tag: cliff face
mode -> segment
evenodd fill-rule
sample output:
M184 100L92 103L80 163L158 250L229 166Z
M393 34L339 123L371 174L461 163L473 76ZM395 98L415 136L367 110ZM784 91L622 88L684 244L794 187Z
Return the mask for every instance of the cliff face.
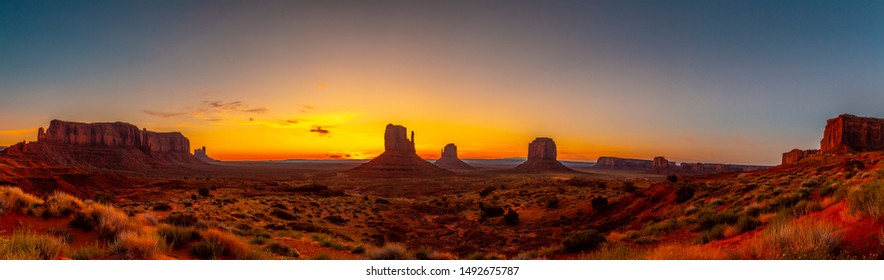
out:
M664 170L669 168L669 161L664 157L660 156L653 158L653 168L656 170Z
M555 142L550 138L540 137L529 143L528 149L528 157L526 161L515 168L514 170L521 172L576 172L556 160L557 156L557 150Z
M445 145L442 151L440 159L436 160L434 164L439 167L444 169L451 170L456 170L475 169L471 166L462 161L458 158L457 147L452 143Z
M845 114L832 119L828 119L823 138L820 144L820 151L824 154L840 154L884 150L884 119L863 117L858 117L853 115Z
M137 169L184 164L202 164L190 152L190 141L180 133L158 133L140 129L133 125L119 122L111 123L83 123L52 120L48 129L39 128L38 133L38 142L20 143L10 148L4 153L8 156L29 159L56 165L113 169Z
M650 160L630 159L626 158L606 157L599 157L596 164L595 168L615 169L638 170L649 170L653 168L654 162Z
M452 172L441 168L434 165L421 158L416 154L414 146L414 132L411 133L411 139L407 139L407 129L403 126L388 124L386 127L384 136L385 142L385 150L382 154L368 162L346 172L356 176L379 177L425 176L439 176L452 175Z
M784 153L783 152L781 165L786 165L795 163L806 157L813 155L819 154L821 150L806 150L794 149L788 152Z

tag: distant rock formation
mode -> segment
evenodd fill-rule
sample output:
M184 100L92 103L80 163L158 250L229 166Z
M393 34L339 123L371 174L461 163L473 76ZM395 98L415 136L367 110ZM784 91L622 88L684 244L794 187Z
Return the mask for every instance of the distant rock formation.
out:
M216 163L221 162L212 158L207 155L207 150L205 146L202 147L202 148L194 150L194 157L195 157L200 160L207 163Z
M795 163L802 159L810 156L819 154L820 150L811 149L813 150L806 150L794 149L788 152L784 153L783 152L781 165L787 165Z
M557 160L557 150L555 142L550 138L540 137L528 144L528 158L525 162L514 168L515 171L524 172L578 172L565 166Z
M55 164L112 169L135 169L175 164L202 164L190 152L189 140L180 133L159 133L140 129L133 125L121 122L109 123L83 123L52 120L48 129L38 128L38 141L27 143L23 142L8 148L4 153L7 156L31 159Z
M651 170L654 166L654 162L650 160L632 159L627 158L607 157L599 157L596 164L595 168L608 169L638 170Z
M660 156L653 158L653 169L660 171L664 170L669 169L669 161L664 157Z
M828 120L820 147L820 152L824 154L842 154L884 150L884 119L865 117L858 117L854 115L847 114L843 114L835 118Z
M6 150L7 146L0 146L0 151L2 151Z
M452 172L438 167L421 158L416 154L414 146L414 132L411 133L411 141L407 137L407 129L403 126L388 124L385 130L385 150L382 154L368 162L357 167L347 171L347 173L358 176L379 176L383 177L424 176L442 176L455 174Z
M467 164L458 158L457 148L455 144L451 143L445 146L442 151L440 159L436 160L434 164L439 167L444 169L451 170L467 170L475 168Z

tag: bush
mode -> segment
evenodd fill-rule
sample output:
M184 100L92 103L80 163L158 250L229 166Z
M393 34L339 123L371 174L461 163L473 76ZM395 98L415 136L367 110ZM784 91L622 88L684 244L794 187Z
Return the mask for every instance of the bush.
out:
M666 178L667 181L673 183L677 183L678 181L678 176L674 175L668 175Z
M509 209L506 214L505 214L503 219L504 219L505 224L512 226L517 225L519 222L519 214L515 211L513 209Z
M348 220L340 216L336 215L330 215L332 216L327 216L322 219L333 224L340 225L345 225L348 221Z
M842 237L838 232L838 227L830 224L819 222L816 223L802 224L794 222L772 222L767 226L762 239L764 246L774 250L772 258L789 259L809 259L813 260L832 259L839 253Z
M738 221L739 217L738 215L730 211L720 212L705 211L698 214L697 222L699 225L700 230L708 230L713 228L718 225L725 224L730 225L734 224Z
M634 182L628 181L624 182L623 181L622 187L625 192L629 193L633 193L637 191L639 189L635 186Z
M33 195L26 193L17 187L4 187L0 189L0 210L4 211L9 210L25 210L43 204L43 200Z
M874 218L879 219L884 218L884 180L877 180L861 184L858 189L848 195L849 208L853 212L859 212Z
M559 208L558 207L560 202L557 196L552 196L545 199L545 204L546 208L551 209Z
M272 242L265 247L265 251L278 255L288 257L299 257L300 253L296 250L285 244L277 242Z
M218 259L222 257L227 257L239 259L244 259L248 257L250 252L248 245L237 237L229 233L216 229L209 229L200 234L203 239L198 243L191 247L191 254L196 257L203 259Z
M479 196L483 198L486 197L495 191L497 189L494 187L489 187L484 189L479 192Z
M592 199L591 204L593 208L593 209L600 210L604 209L608 206L608 202L607 198L601 197L596 197Z
M285 220L294 220L298 217L297 216L288 211L283 210L279 209L273 209L270 214L271 215L280 219Z
M480 205L480 209L482 213L482 217L489 218L494 217L498 217L504 215L504 211L502 207L498 206L489 206L487 207L483 205Z
M566 253L570 253L596 249L602 244L606 242L605 238L602 234L595 230L583 230L581 231L573 232L566 237L562 242L563 249Z
M185 244L198 238L199 236L195 229L191 227L184 227L178 226L164 225L157 228L157 235L164 240L166 244L167 244L173 248L181 248Z
M198 194L201 196L206 197L210 196L210 190L208 188L202 187L198 189Z
M87 245L89 246L84 246L70 254L70 258L74 260L90 260L99 258L107 255L107 251L101 247L97 245Z
M737 231L741 233L753 230L760 226L761 222L756 218L749 216L750 217L744 216L739 218L739 219L734 226Z
M691 186L685 186L678 188L675 193L676 197L675 202L678 203L682 203L686 202L692 198L694 198L693 197L695 193L695 189Z
M92 229L97 229L100 238L111 239L121 232L129 230L134 230L138 227L130 221L127 214L111 206L98 203L90 203L82 211L83 215L75 214L70 223L70 224L85 230Z
M724 233L727 227L726 225L717 225L709 229L701 232L697 239L697 243L703 244L724 238Z
M407 259L407 251L404 245L397 243L389 243L379 248L373 248L366 251L365 255L367 259L374 260L403 260Z
M193 213L189 212L177 211L173 211L170 215L163 219L163 222L172 225L176 226L189 227L196 225L198 223L198 219Z
M56 191L46 199L45 206L49 215L59 217L67 216L78 211L82 209L85 205L81 200L75 197L68 194L62 192Z
M154 235L145 233L141 233L133 231L120 232L115 241L110 246L111 253L122 259L153 259L160 251L160 240Z
M172 206L166 203L161 203L154 205L152 208L152 210L157 211L168 211L173 209Z
M58 238L47 235L40 235L29 232L21 231L15 231L12 236L5 238L0 238L0 259L5 260L53 260L57 258L63 247L62 241Z

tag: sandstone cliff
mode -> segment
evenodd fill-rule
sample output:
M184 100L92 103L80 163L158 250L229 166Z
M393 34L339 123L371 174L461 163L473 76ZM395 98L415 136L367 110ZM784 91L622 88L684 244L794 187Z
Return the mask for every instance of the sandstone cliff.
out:
M451 170L467 170L475 168L467 164L458 158L457 148L455 144L451 143L445 146L442 151L440 159L436 160L434 164L439 167L444 169Z
M385 150L382 154L368 162L357 167L347 171L347 173L356 176L379 177L399 177L422 176L444 176L453 174L452 172L438 167L421 158L415 153L414 142L414 132L411 133L410 141L407 136L407 129L403 126L388 124L385 130Z
M525 162L514 168L515 171L522 172L578 172L563 165L561 162L557 161L557 150L555 142L550 138L540 137L528 144L528 157Z
M626 158L608 157L599 157L596 164L595 168L610 169L637 170L651 170L654 165L653 161L649 160L633 159Z
M824 154L840 154L884 150L884 119L864 117L858 117L853 115L845 114L828 120L820 147L820 152Z
M794 149L788 152L784 153L783 152L781 165L786 165L795 163L806 157L813 155L819 154L821 150L806 150Z
M214 159L208 156L206 147L202 147L202 148L194 150L194 157L195 157L200 160L207 163L219 163L220 161Z

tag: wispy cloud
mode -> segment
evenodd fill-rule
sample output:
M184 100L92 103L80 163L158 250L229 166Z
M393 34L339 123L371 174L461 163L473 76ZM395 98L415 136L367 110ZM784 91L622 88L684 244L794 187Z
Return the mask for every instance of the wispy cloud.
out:
M186 115L189 113L187 112L164 112L149 110L142 110L142 112L148 115L155 116L155 117L168 118L181 116Z
M321 136L325 136L331 132L321 126L316 126L309 131L311 132L317 133Z
M177 111L165 111L146 109L140 112L151 116L163 118L169 118L187 116L206 121L217 121L232 114L265 114L270 110L265 107L253 107L248 105L242 101L205 100L197 104Z

